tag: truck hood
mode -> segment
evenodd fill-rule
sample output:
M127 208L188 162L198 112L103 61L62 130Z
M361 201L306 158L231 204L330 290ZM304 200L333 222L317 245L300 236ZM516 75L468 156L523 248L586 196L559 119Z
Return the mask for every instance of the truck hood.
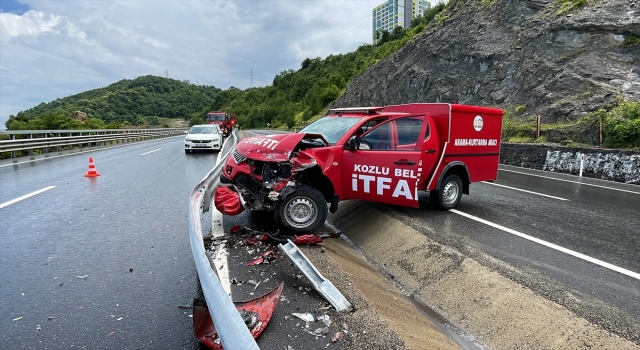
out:
M327 145L328 145L322 136L318 134L296 133L280 134L260 136L254 136L242 139L236 146L236 150L244 156L251 159L267 162L277 162L288 161L295 147L304 139L321 139Z

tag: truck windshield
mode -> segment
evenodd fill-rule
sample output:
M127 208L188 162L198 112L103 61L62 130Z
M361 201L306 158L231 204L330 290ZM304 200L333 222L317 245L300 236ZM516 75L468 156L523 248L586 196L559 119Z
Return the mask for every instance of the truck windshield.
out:
M305 133L310 133L321 134L330 145L334 145L348 130L362 119L359 117L324 117L302 129L300 132Z
M210 114L208 115L207 116L207 120L210 121L224 121L224 115L218 114L212 115L214 114Z

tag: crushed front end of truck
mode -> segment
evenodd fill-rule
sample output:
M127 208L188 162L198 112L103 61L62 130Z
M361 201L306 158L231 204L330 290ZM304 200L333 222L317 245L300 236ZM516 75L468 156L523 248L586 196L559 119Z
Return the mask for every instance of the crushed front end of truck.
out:
M216 192L216 207L226 215L236 215L242 211L240 207L255 210L273 211L277 224L287 230L296 233L307 233L315 230L323 224L327 214L327 202L333 197L333 189L330 182L323 173L325 159L320 159L314 150L329 146L326 140L319 134L294 133L245 138L237 145L236 149L228 159L222 170L220 185Z

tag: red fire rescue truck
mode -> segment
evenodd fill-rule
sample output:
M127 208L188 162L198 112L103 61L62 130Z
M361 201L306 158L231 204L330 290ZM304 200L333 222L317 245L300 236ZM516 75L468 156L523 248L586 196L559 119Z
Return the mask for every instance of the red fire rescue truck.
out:
M237 119L236 115L232 113L228 113L220 111L213 111L206 114L206 124L214 124L219 125L221 130L225 137L229 135L236 124L237 123Z
M378 107L333 109L328 116L320 119L296 133L249 137L240 141L222 169L221 181L214 195L215 206L227 215L235 215L245 209L273 211L277 223L281 228L294 233L312 232L323 224L327 216L327 202L332 213L336 211L340 200L357 199L413 207L419 207L418 191L429 191L431 201L437 208L446 210L456 207L463 193L468 194L470 183L496 180L498 170L503 110L498 109L445 103L422 103Z

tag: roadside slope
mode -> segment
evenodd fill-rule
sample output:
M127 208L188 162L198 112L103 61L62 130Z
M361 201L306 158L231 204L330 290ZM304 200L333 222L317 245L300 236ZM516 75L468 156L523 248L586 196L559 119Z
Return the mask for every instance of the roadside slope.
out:
M379 211L373 206L357 201L348 201L341 204L340 210L330 217L331 222L343 232L367 254L367 258L382 272L404 287L407 293L415 293L429 306L466 331L474 335L482 344L494 349L535 349L542 348L565 349L640 349L637 345L598 327L575 315L563 307L544 298L491 270L470 258L431 240L399 220Z

